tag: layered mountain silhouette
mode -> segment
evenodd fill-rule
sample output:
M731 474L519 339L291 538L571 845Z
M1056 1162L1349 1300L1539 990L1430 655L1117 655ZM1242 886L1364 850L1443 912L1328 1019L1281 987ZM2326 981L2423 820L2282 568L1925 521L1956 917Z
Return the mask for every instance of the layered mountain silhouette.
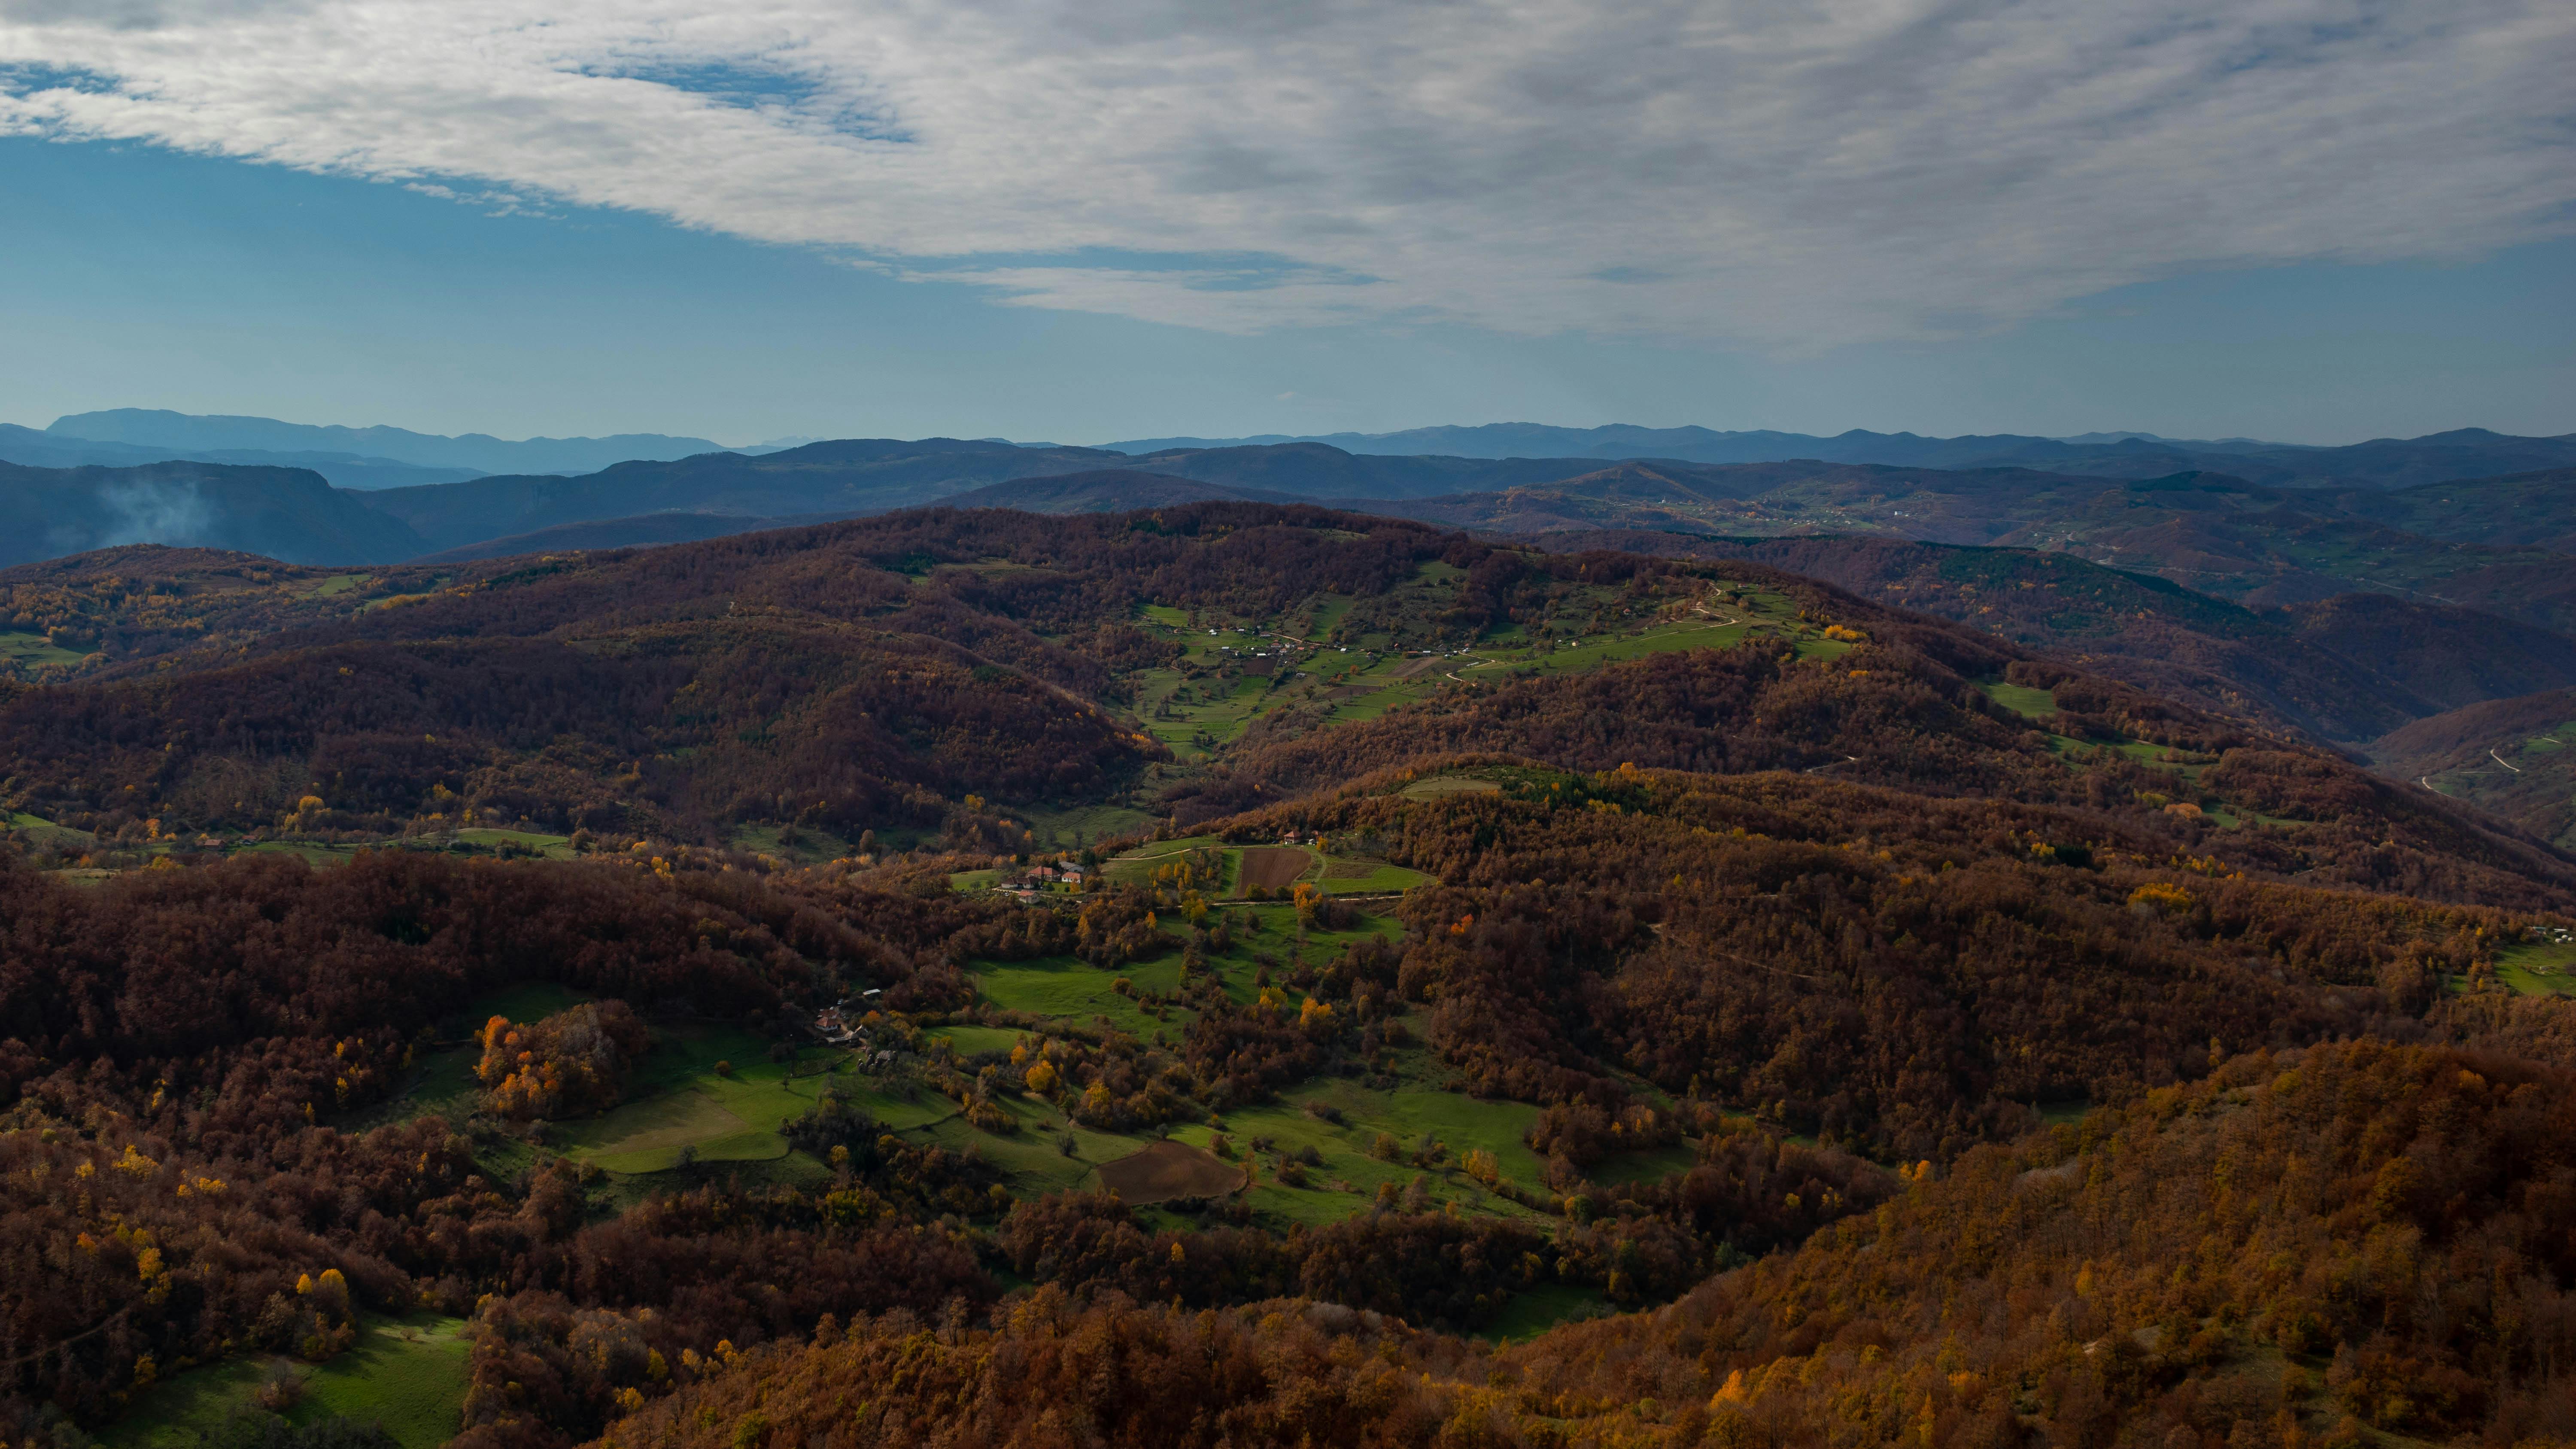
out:
M1320 442L1354 454L1439 455L1467 458L1585 457L1603 459L1646 458L1716 464L1806 460L1949 469L2015 467L2115 478L2144 478L2191 470L2216 470L2275 487L2399 487L2454 478L2576 465L2576 435L2524 439L2472 427L2406 440L2382 439L2341 447L2317 447L2242 439L2208 441L2164 439L2144 434L2090 435L2076 440L2005 434L1940 438L1856 430L1828 437L1765 430L1725 432L1696 427L1657 429L1620 425L1587 429L1510 423L1413 429L1385 434L1275 435L1238 439L1164 438L1106 444L1109 449L1136 454Z
M723 450L721 445L703 438L650 434L506 440L483 434L433 435L387 426L356 427L297 424L262 417L186 414L165 410L125 408L69 415L56 419L44 432L55 439L144 446L200 457L210 450L339 455L420 467L466 470L476 475L507 472L588 473L628 460L664 460Z

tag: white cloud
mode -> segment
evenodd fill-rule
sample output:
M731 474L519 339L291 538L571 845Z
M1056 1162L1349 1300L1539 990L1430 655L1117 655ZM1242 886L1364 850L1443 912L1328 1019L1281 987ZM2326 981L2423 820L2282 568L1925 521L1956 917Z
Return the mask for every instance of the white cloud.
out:
M1230 330L1397 319L1788 345L1936 336L2011 322L2113 286L2209 267L2458 256L2568 231L2576 214L2576 12L2559 0L1868 0L1214 4L1191 0L735 0L714 13L698 0L0 0L0 130L115 139L447 189L469 204L613 206L765 241L823 246L925 281L986 285L998 299Z

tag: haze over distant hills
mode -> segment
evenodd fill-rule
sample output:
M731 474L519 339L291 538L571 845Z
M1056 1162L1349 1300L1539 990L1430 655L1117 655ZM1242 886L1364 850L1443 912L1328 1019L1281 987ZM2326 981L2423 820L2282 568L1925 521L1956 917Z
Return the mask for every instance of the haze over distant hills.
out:
M1237 439L1163 438L1104 444L1110 450L1134 454L1309 442L1366 455L1441 455L1465 458L1578 457L1609 459L1649 458L1715 464L1798 460L1952 469L2014 467L2115 478L2142 478L2195 470L2217 470L2272 487L2359 486L2396 487L2454 477L2489 475L2576 464L2576 434L2523 439L2472 427L2408 440L2382 439L2341 447L2316 447L2246 439L2174 440L2141 433L2089 434L2067 439L2017 435L1937 437L1855 430L1829 438L1768 430L1721 432L1698 427L1655 429L1624 425L1579 429L1522 423L1422 428L1382 434L1274 435Z
M455 436L425 434L388 426L355 427L288 423L263 417L190 415L165 410L124 408L70 415L56 419L44 432L53 437L132 444L185 451L219 449L341 453L424 467L470 469L478 473L586 473L629 460L665 460L725 450L721 445L705 438L651 434L505 440L480 433Z
M29 467L127 466L175 461L310 469L336 487L367 490L457 482L497 473L586 474L628 460L666 460L723 450L709 439L654 434L505 440L479 434L450 437L387 427L315 426L257 417L197 416L162 410L116 409L59 417L43 431L0 423L0 460ZM779 450L780 444L764 444L736 450L750 455Z

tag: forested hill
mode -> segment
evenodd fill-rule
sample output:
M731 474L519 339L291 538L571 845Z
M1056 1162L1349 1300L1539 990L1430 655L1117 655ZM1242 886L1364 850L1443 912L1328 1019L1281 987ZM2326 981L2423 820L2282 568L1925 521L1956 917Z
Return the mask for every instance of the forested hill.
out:
M1085 449L1039 448L935 438L913 442L862 440L817 443L756 457L718 452L668 462L630 461L582 476L500 475L453 484L383 490L367 495L366 502L416 531L428 553L569 524L627 517L668 510L759 518L880 512L924 504L995 481L1119 464L1121 456Z
M2001 794L2090 805L2274 841L2268 867L2465 898L2490 871L2553 886L2565 862L2433 797L2397 790L2340 759L2033 656L2018 645L1753 564L1531 552L1377 518L1265 505L1201 503L1140 515L1061 518L938 510L629 552L270 582L217 579L192 555L162 582L133 554L112 573L53 566L13 588L20 609L96 607L101 644L129 617L164 622L74 683L24 690L0 709L13 811L108 838L289 833L350 841L475 826L722 840L750 826L927 830L955 824L972 796L1045 820L1188 821L1318 789L1419 756L1494 750L1592 771L1625 763L1726 773L1794 769L1930 792ZM199 646L169 624L203 597L212 613Z
M1750 561L1540 550L1354 512L1233 500L1070 517L941 508L633 550L332 571L213 551L124 548L0 573L0 638L30 666L0 701L0 1356L0 1438L29 1449L199 1441L228 1449L537 1449L955 1443L1386 1446L2118 1443L2367 1443L2373 1434L2531 1441L2564 1423L2565 1091L2576 1063L2576 858L2463 803L2001 637Z
M2322 741L2369 741L2413 721L2478 703L2576 684L2576 640L2536 627L2429 600L2359 592L2265 608L2214 598L2157 576L2108 567L2068 552L1939 545L1872 537L1712 538L1634 529L1542 535L1537 541L1555 550L1614 549L1682 557L1746 559L1813 577L1882 602L1933 614L2070 658L2156 694Z
M403 558L420 551L412 530L306 469L158 461L134 467L31 468L0 462L0 568L123 544L153 542L247 551L305 563Z
M2373 756L2384 770L2400 779L2415 779L2427 789L2469 801L2565 849L2576 850L2576 689L2557 689L2474 705L2409 724L2373 744Z

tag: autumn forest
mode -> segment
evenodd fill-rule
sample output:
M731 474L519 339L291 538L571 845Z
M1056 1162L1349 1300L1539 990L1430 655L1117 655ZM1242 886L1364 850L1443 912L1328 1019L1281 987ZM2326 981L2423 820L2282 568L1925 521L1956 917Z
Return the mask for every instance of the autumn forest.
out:
M0 571L0 627L53 649L0 684L0 1448L541 1449L1246 1446L2319 1446L2576 1443L2576 869L2576 856L2511 818L2389 776L2321 738L2289 693L2240 701L2142 643L2127 664L1810 578L1816 550L1555 548L1312 506L1220 501L1071 516L937 508L657 546L333 571L214 551L131 546Z

